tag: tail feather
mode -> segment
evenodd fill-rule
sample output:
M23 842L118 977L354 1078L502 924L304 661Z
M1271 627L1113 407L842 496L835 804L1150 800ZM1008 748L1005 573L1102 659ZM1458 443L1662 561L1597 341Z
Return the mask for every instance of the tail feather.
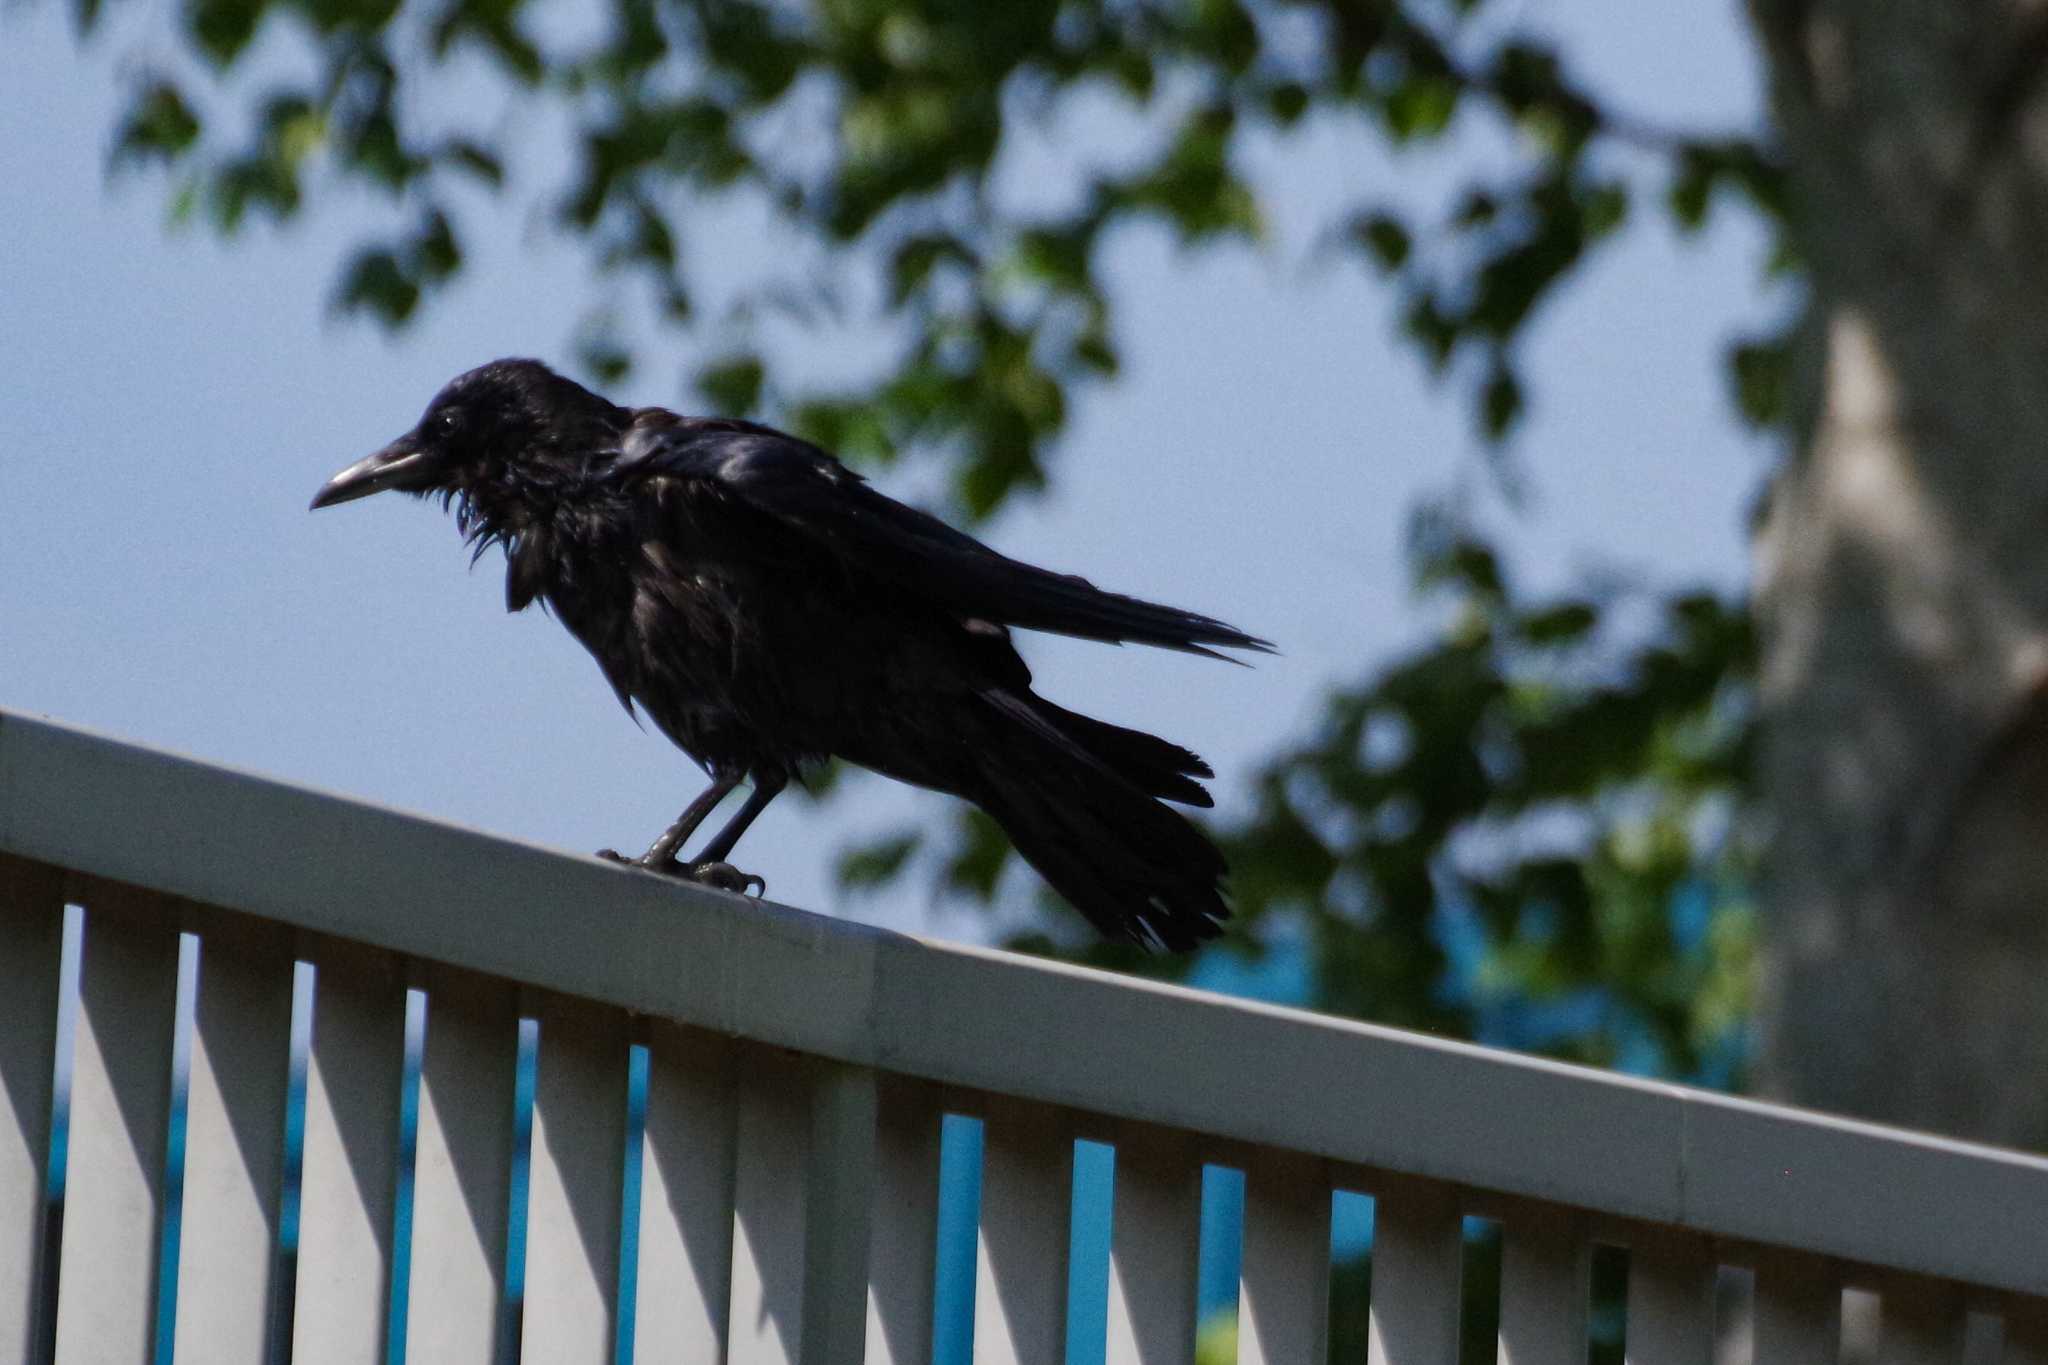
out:
M1056 890L1106 935L1172 951L1184 951L1218 934L1230 911L1221 893L1225 864L1220 852L1191 822L1154 798L1163 795L1184 801L1189 788L1207 804L1207 795L1191 778L1209 772L1196 756L1164 740L1075 715L1027 694L983 693L989 736L976 755L976 772L965 792L999 822L1018 850Z
M1029 700L1046 720L1096 759L1150 795L1201 808L1213 807L1213 799L1197 779L1213 779L1213 771L1197 755L1162 738L1066 710L1035 696Z

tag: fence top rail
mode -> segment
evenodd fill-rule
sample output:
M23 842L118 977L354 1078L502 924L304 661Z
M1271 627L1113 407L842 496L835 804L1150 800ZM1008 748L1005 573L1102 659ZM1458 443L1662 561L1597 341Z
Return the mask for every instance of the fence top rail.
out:
M2048 1160L2035 1157L968 946L935 942L709 891L212 765L0 709L0 852L764 1042L952 1084L1644 1220L2027 1293L2048 1293Z

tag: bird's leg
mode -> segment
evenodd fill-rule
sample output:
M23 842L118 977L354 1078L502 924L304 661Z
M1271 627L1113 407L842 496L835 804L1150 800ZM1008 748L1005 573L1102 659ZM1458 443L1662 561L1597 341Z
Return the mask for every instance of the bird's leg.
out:
M744 804L700 852L698 859L684 865L685 875L726 890L743 891L752 888L758 893L765 892L765 880L757 875L743 873L724 861L747 829L785 787L788 779L779 773L770 776L755 774L753 788Z
M701 851L701 861L720 861L727 857L749 827L786 786L787 779L779 774L771 777L758 776L754 778L753 789L744 804Z
M725 797L738 786L744 775L740 769L714 772L711 784L690 803L671 826L637 859L630 859L611 849L600 850L596 856L617 862L631 863L657 870L665 870L674 864L675 853Z

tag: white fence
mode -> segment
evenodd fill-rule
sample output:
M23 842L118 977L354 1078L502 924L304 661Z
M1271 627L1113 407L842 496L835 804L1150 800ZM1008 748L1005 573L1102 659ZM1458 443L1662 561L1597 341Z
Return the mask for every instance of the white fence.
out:
M1936 1362L1973 1358L2047 1364L2048 1161L970 948L942 945L705 892L0 713L0 1359L73 1362L611 1362L923 1363L931 1358L941 1116L972 1115L985 1125L971 1329L975 1362L1057 1365L1067 1359L1071 1178L1077 1137L1115 1147L1106 1352L1114 1364L1185 1365L1193 1356L1203 1163L1244 1172L1239 1362L1320 1365L1326 1354L1333 1190L1372 1195L1371 1365L1447 1365L1457 1359L1463 1214L1501 1220L1500 1360L1516 1365L1584 1365L1591 1247L1627 1248L1627 1358L1642 1365L1703 1365L1713 1357L1716 1267L1754 1271L1754 1360L1765 1365L1836 1360L1845 1285L1881 1296L1883 1361Z

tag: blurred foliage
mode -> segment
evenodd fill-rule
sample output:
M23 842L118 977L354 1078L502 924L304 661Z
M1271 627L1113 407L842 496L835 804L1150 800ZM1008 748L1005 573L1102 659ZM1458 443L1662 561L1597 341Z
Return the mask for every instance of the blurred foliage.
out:
M1257 778L1257 808L1229 837L1241 937L1253 951L1267 922L1290 919L1311 939L1319 1005L1366 1017L1609 1065L1727 1083L1741 1050L1756 839L1747 805L1754 736L1751 689L1755 649L1746 609L1706 593L1662 597L1628 590L1531 603L1518 600L1492 552L1457 525L1425 521L1415 552L1422 586L1446 614L1440 637L1358 687L1333 694L1315 735L1274 759Z
M1455 160L1458 188L1433 209L1393 185L1320 225L1327 249L1389 281L1405 343L1466 396L1478 431L1501 450L1528 402L1517 347L1545 303L1638 216L1645 185L1662 182L1661 212L1689 232L1729 201L1781 225L1784 175L1757 141L1664 130L1604 108L1550 43L1518 29L1515 6L1487 0L611 0L586 9L482 0L181 0L177 43L136 65L112 160L166 177L173 215L229 234L345 201L382 225L338 267L335 308L400 327L462 273L469 225L482 215L531 212L589 252L601 299L574 339L583 370L604 383L625 377L657 328L693 344L697 393L716 410L772 416L856 461L941 460L957 511L976 518L1043 484L1073 401L1118 374L1121 338L1101 266L1106 236L1125 223L1161 224L1187 247L1263 241L1268 217L1251 150L1281 158L1316 123L1371 128L1392 149ZM1443 615L1436 639L1329 698L1319 724L1260 771L1251 814L1225 829L1240 912L1221 951L1254 957L1290 943L1305 951L1315 1005L1380 1020L1725 1084L1739 1067L1754 839L1749 811L1753 647L1743 603L1621 588L1531 601L1472 525L1440 513L1420 517L1413 555L1419 590ZM990 821L969 811L942 832L906 830L844 856L844 882L868 889L929 871L952 893L995 899L1010 852ZM1143 154L1117 163L1071 147L1021 208L1000 170L1005 151L1076 109L1108 107L1152 136ZM895 347L869 379L818 391L777 360L775 321L807 327L852 319ZM693 230L711 210L743 200L769 207L791 247L754 275L694 258ZM1729 354L1731 402L1752 424L1786 421L1788 336L1745 337ZM1055 907L1017 945L1162 975L1188 966L1093 944ZM536 126L565 134L568 159L522 155ZM112 22L95 0L78 2L82 35Z
M764 409L856 460L889 461L907 448L943 454L960 510L986 516L1014 491L1041 486L1073 394L1116 375L1120 357L1111 298L1097 269L1104 235L1127 221L1158 221L1186 245L1261 239L1265 219L1246 148L1333 118L1376 129L1397 148L1443 144L1458 129L1505 132L1509 156L1491 159L1439 213L1365 201L1326 226L1328 241L1391 279L1403 298L1403 333L1432 367L1468 378L1475 421L1495 439L1512 431L1525 405L1514 345L1529 317L1630 215L1632 185L1611 148L1662 164L1673 220L1694 229L1729 195L1776 216L1784 200L1780 172L1753 142L1651 129L1602 109L1549 46L1505 28L1488 0L1026 0L1000 6L930 0L609 0L588 9L493 0L183 0L175 15L183 47L137 63L114 161L163 168L176 214L233 234L253 219L283 220L366 189L385 226L339 267L334 306L397 327L461 272L470 217L536 208L610 279L639 284L651 309L596 308L577 339L585 371L604 381L622 378L643 346L626 311L708 338L696 388L730 412ZM1054 208L1016 209L997 170L1006 146L1092 97L1153 132L1150 151L1112 169L1084 151L1061 168ZM873 380L828 393L794 389L756 349L763 315L842 315L853 307L899 342ZM698 316L707 267L691 259L693 222L714 205L749 196L772 207L806 250L757 278L718 280L718 315ZM526 108L560 118L572 154L562 166L519 163ZM1736 367L1744 412L1767 415L1777 390L1770 346L1751 344ZM107 25L112 10L81 0L74 13L82 34Z
M1253 779L1257 799L1249 816L1222 829L1237 912L1218 951L1254 960L1289 943L1305 948L1317 1008L1597 1064L1727 1086L1738 1081L1744 1053L1759 834L1752 802L1755 643L1745 604L1702 592L1665 595L1625 586L1529 603L1517 594L1494 552L1455 516L1427 508L1413 534L1418 590L1443 620L1438 636L1356 686L1332 693L1311 736L1274 756ZM1009 945L1123 970L1181 975L1187 964L1096 941L1071 911L1044 895L1039 916ZM993 899L1010 851L990 822L970 811L928 857L949 890ZM919 835L907 831L846 858L847 882L870 887L915 864Z

